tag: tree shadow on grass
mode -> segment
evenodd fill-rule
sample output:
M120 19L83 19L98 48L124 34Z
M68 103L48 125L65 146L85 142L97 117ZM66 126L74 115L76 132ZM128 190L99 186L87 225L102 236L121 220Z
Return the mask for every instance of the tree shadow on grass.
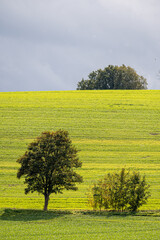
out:
M34 210L22 209L4 209L0 216L0 220L11 221L29 221L44 220L48 220L64 216L64 215L73 214L69 211L57 211L59 210L51 211Z
M30 221L45 220L49 220L71 214L74 215L86 215L94 217L99 216L111 217L116 216L127 217L125 216L132 215L129 213L124 213L126 212L120 213L121 212L116 212L110 211L112 212L100 211L84 211L86 210L74 211L56 210L52 210L46 211L40 210L22 209L12 209L8 208L1 211L0 218L0 220L7 221L25 221L23 222Z
M84 215L99 216L111 217L115 216L124 217L136 215L136 213L126 212L110 211L97 211L93 210L91 211L83 211L82 214Z
M115 216L119 217L123 217L124 219L124 217L133 216L145 216L160 217L160 210L148 210L133 212L125 211L127 212L113 211L100 211L92 210L89 210L85 211L81 211L81 214L85 215L96 216L100 216L109 217L107 218Z
M131 213L132 212L125 212L107 211L103 211L83 210L78 211L56 210L42 211L44 210L37 210L19 209L5 209L0 211L0 220L7 221L21 221L25 222L29 221L46 220L51 220L55 218L63 217L69 215L86 215L94 217L101 216L108 218L115 216L116 217L120 217L124 218L130 216L147 216L160 217L160 210L154 211L143 211Z

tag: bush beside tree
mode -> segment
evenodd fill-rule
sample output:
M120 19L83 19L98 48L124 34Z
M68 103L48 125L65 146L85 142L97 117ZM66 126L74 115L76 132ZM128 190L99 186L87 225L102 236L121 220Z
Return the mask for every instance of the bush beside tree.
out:
M88 199L90 204L93 208L94 209L98 209L101 211L102 207L104 209L109 209L117 211L133 211L131 212L137 211L139 207L146 203L150 195L149 188L150 187L146 182L145 176L141 177L140 173L138 172L133 172L131 173L123 168L120 173L111 173L113 174L108 173L103 179L98 180L98 182L93 185L89 190Z

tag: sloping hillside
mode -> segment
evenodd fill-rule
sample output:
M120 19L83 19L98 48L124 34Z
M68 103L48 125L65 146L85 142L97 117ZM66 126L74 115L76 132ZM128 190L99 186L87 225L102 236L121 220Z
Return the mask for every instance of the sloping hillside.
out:
M24 195L24 187L23 180L16 179L16 174L18 166L16 160L25 152L27 144L29 143L43 131L63 129L68 130L72 139L74 144L80 150L79 156L84 166L79 171L84 178L84 183L79 186L79 191L75 192L70 191L60 195L52 195L49 204L49 209L57 208L80 209L84 209L88 208L86 194L88 186L94 181L110 171L118 170L124 167L137 170L146 175L147 180L151 186L151 197L147 205L143 206L143 209L160 209L160 103L160 91L156 90L132 91L122 90L109 91L67 91L45 92L30 92L0 93L0 108L1 120L0 124L1 128L0 135L0 192L1 190L0 203L0 207L23 208L34 208L41 209L43 206L43 196L36 194Z

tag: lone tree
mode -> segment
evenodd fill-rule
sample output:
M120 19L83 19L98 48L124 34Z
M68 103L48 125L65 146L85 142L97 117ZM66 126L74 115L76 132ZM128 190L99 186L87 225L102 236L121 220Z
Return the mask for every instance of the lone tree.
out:
M55 132L43 132L40 137L36 137L38 138L28 146L27 150L23 156L16 161L21 164L21 166L18 171L17 176L18 178L25 177L24 183L28 185L25 189L25 194L32 193L36 191L39 193L44 195L45 201L44 206L44 210L47 210L49 198L52 193L62 193L63 189L70 190L76 190L78 189L75 184L76 182L80 183L83 181L81 176L73 170L82 166L82 164L77 156L77 149L73 146L69 136L68 132L63 130L59 130Z
M99 69L90 73L87 80L82 79L78 84L77 86L77 90L92 90L101 89L99 90L106 89L147 89L147 81L143 76L139 76L134 69L130 67L126 67L125 65L120 66L116 66L110 65L107 67L103 69L105 70Z

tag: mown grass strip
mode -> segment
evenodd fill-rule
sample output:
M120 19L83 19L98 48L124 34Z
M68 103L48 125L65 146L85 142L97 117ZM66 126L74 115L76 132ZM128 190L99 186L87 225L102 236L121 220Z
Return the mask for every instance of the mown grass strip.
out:
M50 239L86 239L84 240L93 239L104 239L114 239L118 240L123 239L134 240L138 239L139 240L147 239L148 240L155 239L159 239L160 231L160 219L159 212L141 212L134 215L126 213L102 212L102 213L90 211L81 211L77 212L69 211L50 211L46 212L38 210L25 210L21 209L17 210L11 209L5 209L1 210L0 219L0 237L2 240L15 239L19 240L20 239L32 239L36 240L41 239L45 240Z

